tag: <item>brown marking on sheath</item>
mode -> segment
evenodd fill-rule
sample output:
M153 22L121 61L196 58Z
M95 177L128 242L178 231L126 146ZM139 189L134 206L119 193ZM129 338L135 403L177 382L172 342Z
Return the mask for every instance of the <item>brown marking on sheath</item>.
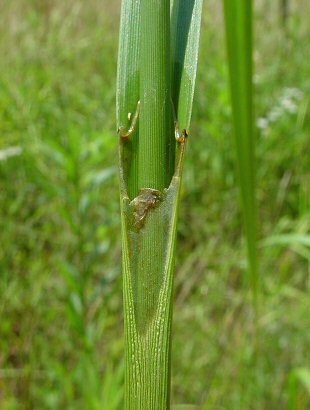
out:
M145 222L146 217L148 213L151 209L156 207L160 201L161 192L158 190L150 188L143 188L139 190L139 194L132 202L134 209L133 211L134 225L139 229L143 227Z
M186 128L185 130L184 128L180 134L178 127L178 125L176 122L175 127L175 138L178 143L182 143L187 139L188 135Z

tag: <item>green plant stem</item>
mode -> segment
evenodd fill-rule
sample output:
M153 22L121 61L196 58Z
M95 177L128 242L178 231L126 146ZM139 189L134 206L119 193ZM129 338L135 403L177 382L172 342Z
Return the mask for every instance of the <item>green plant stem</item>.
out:
M172 175L168 172L169 168L169 157L167 149L171 138L171 108L170 85L170 0L141 0L141 36L140 65L140 89L141 103L139 149L139 188L151 187L162 191L168 185Z
M117 116L119 135L123 269L125 343L125 410L166 410L170 408L170 357L173 284L177 219L182 167L185 149L185 139L175 140L172 101L182 129L189 127L197 62L201 9L201 0L192 1L188 4L178 0L174 0L173 33L182 32L181 40L173 39L173 48L170 43L170 0L123 0L118 71L117 100ZM139 117L133 115L140 99ZM171 93L171 73L174 79Z
M149 410L168 409L170 384L169 370L172 293L172 285L170 281L174 267L174 247L167 240L167 224L161 211L148 215L146 223L139 227L132 226L132 219L127 219L127 233L131 233L127 239L131 257L124 262L125 270L126 291L124 295L126 346L125 406L127 410ZM136 171L139 191L144 188L157 189L163 196L163 191L171 181L169 145L173 136L172 129L170 86L170 0L141 0L140 70L140 104L139 127L138 164ZM165 305L168 309L167 313L159 315L160 305L160 295L166 278L169 284L165 291ZM165 253L172 254L169 268L166 272ZM165 203L166 199L162 197L160 202ZM135 201L139 204L140 198L136 197ZM126 293L129 288L133 293ZM173 146L175 150L175 140Z
M170 356L173 278L175 251L176 225L178 209L181 167L181 160L179 170L173 178L169 188L163 195L161 202L158 207L150 212L143 227L137 229L133 224L134 207L124 195L122 203L122 233L123 252L125 332L126 358L125 389L125 410L165 410L170 408ZM161 233L155 242L157 232ZM165 235L161 234L165 226Z

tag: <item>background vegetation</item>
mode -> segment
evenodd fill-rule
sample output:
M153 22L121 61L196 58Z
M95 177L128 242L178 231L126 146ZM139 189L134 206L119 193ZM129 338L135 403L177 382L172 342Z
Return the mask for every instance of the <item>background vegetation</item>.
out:
M4 410L52 409L77 410L122 410L123 390L123 328L120 265L120 229L116 157L115 90L119 11L119 2L70 0L4 0L0 4L0 408ZM309 409L310 329L310 154L310 117L309 113L310 69L309 61L310 7L308 0L291 0L291 12L284 26L278 2L256 1L255 85L258 144L257 155L260 247L259 251L262 291L258 325L259 343L254 345L253 312L248 284L244 282L246 259L243 243L232 147L228 80L221 4L218 0L208 0L205 5L194 110L185 168L178 241L174 320L172 389L174 402L198 404L202 409L224 410Z

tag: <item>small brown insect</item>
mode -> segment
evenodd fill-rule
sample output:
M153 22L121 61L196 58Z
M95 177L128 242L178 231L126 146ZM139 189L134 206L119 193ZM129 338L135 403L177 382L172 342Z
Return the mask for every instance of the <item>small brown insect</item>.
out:
M156 207L161 199L161 192L158 190L150 188L144 188L140 189L139 194L132 202L134 208L133 214L134 220L134 225L139 229L144 226L145 219L149 210Z

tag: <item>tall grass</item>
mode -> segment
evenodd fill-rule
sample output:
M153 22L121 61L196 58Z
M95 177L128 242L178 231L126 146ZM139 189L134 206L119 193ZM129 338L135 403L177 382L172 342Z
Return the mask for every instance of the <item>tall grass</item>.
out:
M196 70L201 10L201 1L180 2L175 0L171 8L170 1L138 1L124 0L122 8L118 72L117 105L117 118L119 135L121 199L124 293L125 342L126 358L125 381L125 409L170 409L170 358L173 278L175 255L177 219L183 161L191 111Z
M29 1L1 2L0 25L0 51L5 58L0 59L0 410L39 409L87 410L95 404L100 410L123 410L123 357L119 222L115 165L114 75L116 66L118 3L105 0ZM249 341L253 327L244 287L239 286L240 249L239 240L240 213L234 202L235 189L231 165L233 158L227 133L229 126L226 72L222 46L221 5L217 0L209 0L209 16L205 16L193 124L187 146L180 211L177 269L175 288L172 370L172 403L195 403L202 409L260 409L309 408L309 399L305 369L310 340L309 285L310 167L307 153L310 126L309 105L309 65L305 55L309 40L309 0L293 1L289 21L289 39L279 32L278 0L265 7L266 0L256 2L256 65L257 111L260 138L257 142L258 155L265 160L258 162L258 195L260 199L260 237L271 236L269 245L259 251L265 302L261 304L260 348L262 353L254 375ZM85 334L92 342L91 371L82 366ZM76 224L78 213L81 217L83 267L78 262ZM78 297L85 264L89 273L84 291L85 309L80 310ZM184 14L180 13L179 39L185 41ZM73 269L79 271L67 282L60 268ZM86 330L81 332L75 326L86 311ZM48 19L41 11L48 2L51 8ZM285 49L287 54L279 52L279 40ZM130 111L134 113L137 105L135 100ZM78 172L79 184L73 181ZM180 111L178 117L182 131Z

